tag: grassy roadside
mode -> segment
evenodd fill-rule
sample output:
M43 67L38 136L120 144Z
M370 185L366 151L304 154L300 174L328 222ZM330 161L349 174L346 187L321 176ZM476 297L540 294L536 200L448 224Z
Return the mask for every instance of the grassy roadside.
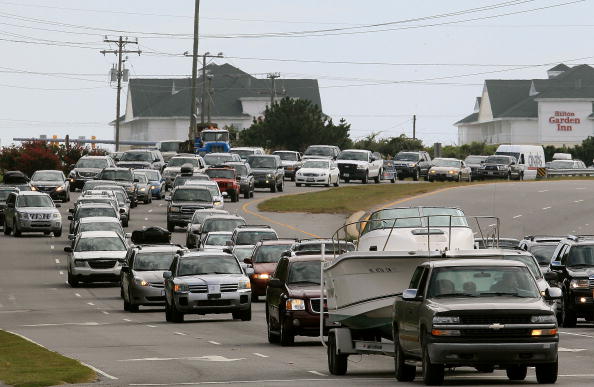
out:
M9 385L21 387L34 387L51 386L69 383L81 383L94 381L96 377L95 372L77 361L41 347L16 335L0 330L0 381Z

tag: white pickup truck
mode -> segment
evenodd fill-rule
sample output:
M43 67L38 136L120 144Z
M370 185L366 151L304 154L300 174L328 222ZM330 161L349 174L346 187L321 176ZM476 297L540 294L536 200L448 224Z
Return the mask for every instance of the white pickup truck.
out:
M340 178L344 180L347 183L352 180L361 180L362 184L367 184L370 179L374 179L375 183L379 183L383 172L383 161L381 155L376 152L372 153L370 150L349 149L341 151L337 158L336 163L340 171Z

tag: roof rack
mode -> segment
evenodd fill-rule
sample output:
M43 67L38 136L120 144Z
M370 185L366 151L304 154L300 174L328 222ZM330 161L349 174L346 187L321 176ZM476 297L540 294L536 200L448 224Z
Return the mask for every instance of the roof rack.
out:
M245 225L240 225L236 227L238 228L273 228L269 225L257 225L247 224Z
M584 239L589 240L594 240L594 235L589 234L579 235L570 235L572 234L568 235L567 234L566 238L575 241L579 241Z

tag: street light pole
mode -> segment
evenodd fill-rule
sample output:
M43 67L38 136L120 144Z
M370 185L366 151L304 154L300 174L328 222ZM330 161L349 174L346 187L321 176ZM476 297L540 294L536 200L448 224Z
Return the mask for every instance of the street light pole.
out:
M199 16L200 0L195 0L194 27L194 40L193 45L192 68L191 91L190 123L188 135L190 141L194 141L193 140L195 136L196 124L196 94L197 72L198 49L199 31Z

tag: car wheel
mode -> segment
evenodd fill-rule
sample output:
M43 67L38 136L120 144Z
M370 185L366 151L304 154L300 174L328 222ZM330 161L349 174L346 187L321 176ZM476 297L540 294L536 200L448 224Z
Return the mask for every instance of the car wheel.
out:
M70 202L70 195L68 191L65 197L64 202Z
M277 186L275 182L271 187L270 185L270 192L272 193L276 193L277 191Z
M301 187L301 183L296 183L296 187Z
M149 204L150 200L149 201L149 197L147 194L147 196L143 201L144 204Z
M334 183L334 187L339 187L340 185L340 179L337 175L336 182Z
M250 192L249 190L245 192L244 195L244 199L249 199L250 197Z
M129 223L128 219L127 219L123 221L122 222L122 226L124 227L128 227Z
M75 288L79 286L79 281L74 275L73 276L69 270L68 273L67 279L68 283L71 287Z
M405 176L404 178L404 175L398 174L397 176L398 180L404 180Z
M329 176L328 181L325 185L325 187L330 187L331 185L330 180L331 180Z
M4 222L3 231L4 235L10 235L11 231L11 229L7 226L7 222L6 221Z
M278 186L278 190L279 192L283 192L284 190L284 179L282 179L280 185Z
M75 192L76 189L75 186L71 185L69 187L69 192Z
M174 323L183 323L184 321L184 313L177 310L177 309L174 303L170 308L171 314L171 318Z
M280 324L280 342L281 346L291 346L294 344L295 336L294 332L292 328L292 323L290 319L283 319Z
M16 237L21 237L22 233L21 232L18 228L18 224L15 219L13 224L14 228L13 229L13 235Z
M166 300L165 305L165 318L167 322L173 322L172 319L171 313L171 309L168 302Z
M553 363L536 365L536 376L538 383L543 384L552 384L556 383L558 374L558 360Z
M272 344L278 344L279 342L279 335L273 332L272 331L269 315L266 316L267 334L268 338L268 342Z
M419 169L415 169L413 177L414 182L415 181L419 181L420 179L420 171Z
M400 382L408 382L413 381L416 375L416 366L407 365L405 362L405 357L401 347L399 344L398 333L399 332L395 331L393 337L394 335L395 358L394 356L395 368L395 378Z
M290 180L293 182L295 181L295 176L292 176Z
M422 372L424 383L427 385L442 385L444 380L444 366L441 364L437 364L431 363L426 345L423 345L422 366Z
M130 311L130 305L126 300L124 297L123 303L123 307L124 311Z
M329 372L333 375L345 375L347 371L348 363L348 355L340 354L337 353L335 333L331 332L328 338L327 355Z
M167 225L167 229L169 232L173 232L175 228L175 225L171 223L168 222Z
M472 177L470 173L468 176L468 181L469 183L472 182Z
M253 198L254 196L255 190L255 186L250 192L250 197Z
M380 183L380 180L382 175L382 171L380 170L378 175L374 178L375 183L378 184Z
M235 312L232 313L233 317L233 319L238 319L242 321L251 321L252 312L251 310L251 306L246 310L242 310Z
M568 302L564 302L563 305L562 313L562 317L563 327L568 328L572 328L576 327L577 321L577 317L575 312L571 310L566 306Z
M514 381L521 381L525 379L527 374L527 367L525 366L513 366L506 369L506 373L509 380Z
M62 233L62 229L58 230L60 231L54 231L53 233L54 237L58 238L61 237Z
M396 183L396 179L395 178L391 178L393 179L390 179L391 184L392 183Z
M456 180L457 182L461 182L461 176L459 173Z
M362 180L362 184L367 184L369 179L368 175L368 171L366 171L364 176Z

